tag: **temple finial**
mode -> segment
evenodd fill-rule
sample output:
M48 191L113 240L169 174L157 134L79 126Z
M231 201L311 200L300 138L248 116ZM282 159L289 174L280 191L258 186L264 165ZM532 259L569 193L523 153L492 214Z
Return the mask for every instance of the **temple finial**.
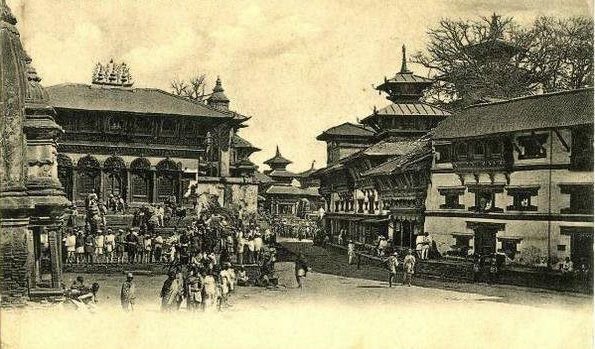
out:
M411 73L411 71L409 71L407 65L406 51L406 47L404 44L402 47L402 64L400 73Z
M280 152L278 144L276 147L276 156L280 156L281 155Z

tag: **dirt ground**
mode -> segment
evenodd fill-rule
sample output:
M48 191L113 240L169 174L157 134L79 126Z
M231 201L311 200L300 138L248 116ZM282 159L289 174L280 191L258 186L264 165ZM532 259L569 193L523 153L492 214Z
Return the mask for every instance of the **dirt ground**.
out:
M239 287L230 299L230 306L219 313L191 313L184 310L174 314L164 314L159 311L159 291L165 276L136 276L138 303L133 313L124 313L119 307L119 289L125 275L84 275L86 282L100 282L98 309L94 312L69 311L53 306L38 306L19 311L4 311L0 314L2 323L2 348L243 348L524 348L584 348L592 346L592 300L589 296L538 291L513 287L494 287L476 284L468 290L420 286L387 288L387 282L318 273L315 261L320 251L314 249L308 253L315 270L307 275L305 291L297 290L291 261L277 263L280 287L274 290L251 287ZM74 279L77 275L67 274L64 281Z

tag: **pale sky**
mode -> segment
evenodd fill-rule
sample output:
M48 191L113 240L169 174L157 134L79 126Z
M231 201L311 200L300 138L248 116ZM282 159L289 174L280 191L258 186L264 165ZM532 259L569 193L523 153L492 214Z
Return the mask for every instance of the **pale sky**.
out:
M493 12L514 17L522 23L530 22L538 15L592 16L593 0L547 0L537 1L503 0L386 1L380 0L252 1L96 0L7 0L17 18L23 42L46 86L65 82L90 83L92 70L96 62L123 61L129 65L137 87L155 87L170 91L169 83L174 77L185 78L196 72L208 74L210 91L217 75L221 76L232 109L253 118L239 134L263 150L250 158L263 168L262 161L271 158L278 144L283 155L295 163L288 168L296 172L306 170L315 159L317 169L325 165L325 144L314 139L326 128L369 115L374 106L383 107L390 103L371 87L400 69L401 45L406 44L409 52L423 50L427 30L444 17L473 19L478 16L488 16ZM410 65L411 69L423 75L421 67Z

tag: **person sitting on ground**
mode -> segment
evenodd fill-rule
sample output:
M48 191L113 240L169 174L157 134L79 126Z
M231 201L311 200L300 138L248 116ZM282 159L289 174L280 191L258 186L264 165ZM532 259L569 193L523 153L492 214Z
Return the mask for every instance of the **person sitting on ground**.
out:
M249 284L249 279L246 272L245 268L242 266L241 265L237 274L237 282L238 286L248 286Z

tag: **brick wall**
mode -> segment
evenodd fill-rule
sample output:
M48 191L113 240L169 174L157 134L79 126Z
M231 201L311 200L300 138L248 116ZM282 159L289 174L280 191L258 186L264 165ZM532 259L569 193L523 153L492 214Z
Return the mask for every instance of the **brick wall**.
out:
M0 288L1 306L23 305L28 297L28 259L27 238L28 230L26 226L6 226L4 225L0 227L0 263L1 271Z

